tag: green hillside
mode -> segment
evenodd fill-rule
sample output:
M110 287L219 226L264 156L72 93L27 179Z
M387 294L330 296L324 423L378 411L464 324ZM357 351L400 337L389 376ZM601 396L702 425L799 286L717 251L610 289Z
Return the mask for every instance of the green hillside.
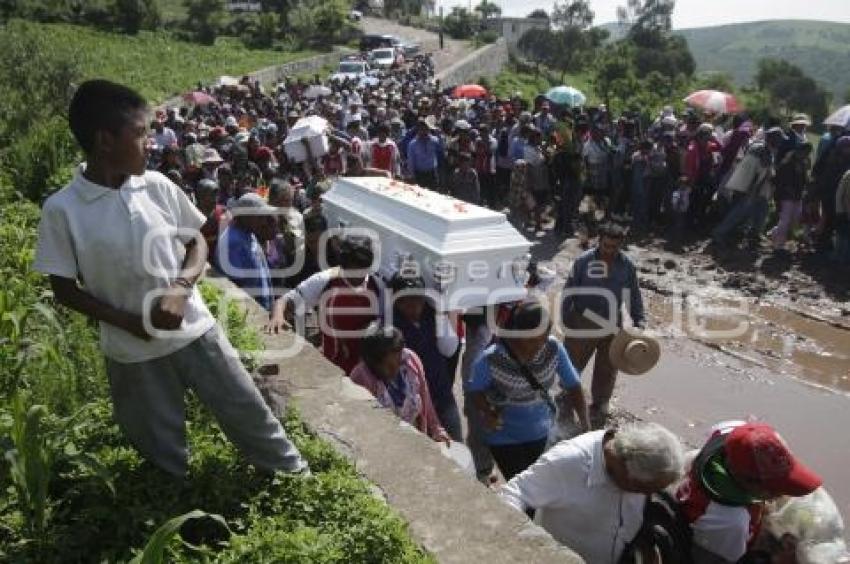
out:
M758 22L682 30L677 31L686 38L697 63L698 72L717 71L728 73L740 84L747 84L753 80L758 60L765 57L780 58L799 66L833 94L833 103L843 103L850 86L850 24L813 21L788 21Z

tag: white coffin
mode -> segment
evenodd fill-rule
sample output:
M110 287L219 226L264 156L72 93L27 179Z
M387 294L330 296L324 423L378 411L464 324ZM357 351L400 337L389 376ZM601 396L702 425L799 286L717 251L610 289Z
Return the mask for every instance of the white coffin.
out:
M445 310L457 310L520 299L527 294L524 287L531 243L508 222L505 215L416 186L384 178L338 178L323 199L323 209L332 228L365 228L373 231L380 244L376 257L380 275L387 279L400 270L416 269L426 282L442 299L439 308Z

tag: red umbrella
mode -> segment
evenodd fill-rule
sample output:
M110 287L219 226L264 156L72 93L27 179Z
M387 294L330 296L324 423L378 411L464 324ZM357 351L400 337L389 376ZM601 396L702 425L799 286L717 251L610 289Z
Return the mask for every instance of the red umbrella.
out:
M734 95L719 91L713 90L701 90L693 93L684 99L684 102L694 107L713 112L717 114L734 114L744 109Z
M482 86L475 84L469 84L456 87L453 92L453 98L486 98L488 94L487 90Z
M204 105L215 104L216 100L210 95L204 92L198 91L195 91L187 93L183 96L183 100L191 104L196 105Z

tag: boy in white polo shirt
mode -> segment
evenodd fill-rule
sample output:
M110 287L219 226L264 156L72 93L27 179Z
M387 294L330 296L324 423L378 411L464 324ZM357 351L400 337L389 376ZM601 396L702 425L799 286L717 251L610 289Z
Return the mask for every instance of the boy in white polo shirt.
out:
M172 474L183 477L188 470L184 401L185 390L190 387L215 416L224 432L256 467L302 473L308 467L265 402L231 345L205 306L195 285L207 257L206 246L196 244L205 219L180 189L160 173L145 170L148 108L144 99L129 88L103 80L91 80L80 85L69 107L69 127L88 158L68 185L44 202L34 269L48 275L57 302L100 321L101 346L106 359L115 419L128 439L147 458Z

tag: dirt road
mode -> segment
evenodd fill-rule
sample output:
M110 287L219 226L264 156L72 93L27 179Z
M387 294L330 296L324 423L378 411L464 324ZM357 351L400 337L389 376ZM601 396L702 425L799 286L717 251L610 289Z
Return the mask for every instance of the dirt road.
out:
M736 272L718 267L713 259L697 252L675 253L663 249L656 241L644 240L630 246L627 251L638 266L652 331L662 340L663 357L657 368L643 377L620 376L614 400L616 408L634 416L664 424L694 447L700 446L711 426L723 420L755 418L775 425L791 445L794 451L824 477L826 485L845 515L850 515L850 484L846 469L850 463L850 434L842 431L850 427L850 328L845 327L842 311L848 306L836 294L817 289L817 281L810 278L804 299L791 301L779 282L803 284L799 272L767 279L759 267L741 268ZM573 259L583 251L578 239L561 240L548 231L537 239L534 255L540 260L549 261L559 274L552 296L561 288ZM834 292L847 291L848 278L833 281ZM590 369L582 376L587 385L591 379Z
M422 51L432 53L434 59L436 72L438 73L459 60L474 50L467 41L454 40L446 36L444 40L444 50L439 50L439 42L437 34L424 30L400 25L392 21L376 18L363 17L362 24L365 33L376 34L389 34L397 36L401 39L417 43L422 47Z

